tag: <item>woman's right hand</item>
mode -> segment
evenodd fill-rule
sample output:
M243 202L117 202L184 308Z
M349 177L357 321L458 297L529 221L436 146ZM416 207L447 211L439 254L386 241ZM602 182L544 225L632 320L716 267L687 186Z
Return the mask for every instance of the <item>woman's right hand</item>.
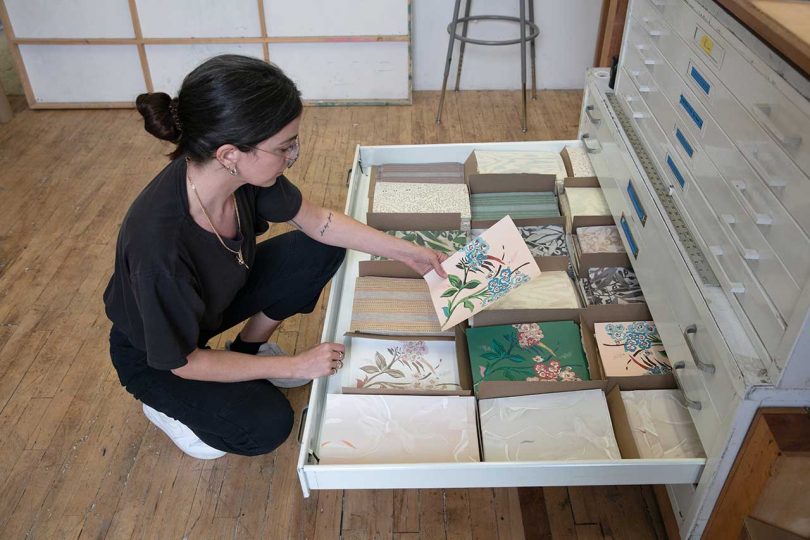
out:
M323 343L295 356L294 358L295 362L294 368L297 373L296 378L302 378L312 379L326 375L330 375L336 373L343 365L345 350L344 345L337 343Z

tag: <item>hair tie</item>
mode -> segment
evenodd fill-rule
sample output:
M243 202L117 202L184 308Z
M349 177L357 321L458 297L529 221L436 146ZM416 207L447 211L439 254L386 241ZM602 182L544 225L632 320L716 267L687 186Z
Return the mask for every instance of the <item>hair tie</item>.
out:
M179 98L174 98L170 101L169 108L170 114L172 118L174 125L178 132L182 133L183 129L182 122L180 121L178 109L179 102Z

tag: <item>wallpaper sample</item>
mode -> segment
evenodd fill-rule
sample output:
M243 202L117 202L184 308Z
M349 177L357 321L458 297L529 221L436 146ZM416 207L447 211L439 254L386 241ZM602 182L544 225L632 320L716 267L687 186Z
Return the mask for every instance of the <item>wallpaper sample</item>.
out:
M479 405L484 461L599 460L617 460L621 458L613 430L606 399L602 390L588 390L480 400Z
M343 386L370 389L450 390L460 389L460 383L455 341L417 340L401 341L397 340L375 339L351 336L348 340L342 373L344 378Z
M665 458L669 459L686 458L704 458L705 454L695 427L680 390L668 390L622 391L621 395L635 442L641 458Z
M540 270L510 217L505 217L442 263L448 275L447 279L440 278L434 269L423 277L428 283L434 307L442 329L446 329L465 320L514 289L540 274Z
M653 321L626 322L594 323L594 336L597 343L605 376L610 377L645 375L663 375L671 373L671 368L660 337Z
M588 277L581 280L584 295L587 303L591 305L612 304L644 303L644 298L635 274L631 269L623 267L601 267L588 269Z
M462 223L466 223L468 229L471 215L469 193L466 184L443 184L392 182L378 182L375 187L372 211L382 213L457 213L461 214Z
M595 177L596 175L592 167L587 151L583 148L579 147L567 146L565 148L567 152L572 169L573 177Z
M617 226L592 226L590 227L579 227L576 232L580 247L582 253L624 253L625 251Z
M453 253L463 248L467 241L467 236L463 231L455 230L425 231L403 231L396 230L392 231L385 231L386 234L403 239L412 243L438 251L442 253L449 254ZM384 257L373 255L370 260L385 260Z
M513 219L520 219L550 217L558 217L560 214L556 196L553 192L506 192L502 193L475 193L471 195L471 211L473 220L498 220L508 215Z
M427 285L423 279L372 277L357 277L353 301L350 331L386 335L453 335L453 330L445 331L440 328Z
M568 206L570 210L570 216L609 216L611 213L602 191L600 188L566 188L565 192L568 202Z
M477 171L481 174L505 174L516 173L553 174L558 180L566 177L566 168L559 153L546 151L501 151L475 150L474 153L478 167Z
M476 423L475 397L453 396L420 396L341 394L327 394L324 410L318 456L320 464L376 464L474 462L480 461Z
M547 271L525 284L518 290L510 293L500 300L488 306L484 310L531 309L557 309L576 308L580 307L578 296L574 285L567 273L563 271Z
M521 236L534 257L555 256L568 256L568 249L563 226L559 225L530 225L528 226L518 226ZM486 229L471 229L471 237L479 236Z
M431 183L435 182L454 183L459 183L463 184L465 176L463 163L430 163L428 164L384 164L379 166L377 170L377 182L383 182L387 181L394 182L414 182Z
M476 390L482 381L532 381L537 382L589 380L588 364L582 345L579 326L571 320L550 322L492 326L467 328L466 332L474 386Z

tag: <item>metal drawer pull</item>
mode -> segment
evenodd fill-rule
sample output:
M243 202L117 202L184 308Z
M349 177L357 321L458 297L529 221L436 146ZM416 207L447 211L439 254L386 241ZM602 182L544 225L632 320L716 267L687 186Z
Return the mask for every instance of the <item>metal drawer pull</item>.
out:
M625 99L628 108L631 115L633 119L640 119L648 117L646 114L633 110L632 105L633 102L637 101L637 98L630 96L626 96Z
M651 3L655 6L661 8L666 7L669 3L665 0L651 0Z
M636 48L642 60L645 65L656 65L657 61L651 58L647 58L643 53L648 50L647 46L643 44L636 44Z
M601 145L595 148L589 146L587 141L591 140L590 135L586 133L581 136L580 139L583 144L585 148L587 153L593 154L600 153L602 149Z
M793 134L792 135L784 134L780 128L775 123L771 117L772 111L771 105L767 104L756 104L754 108L755 115L769 133L781 144L791 150L796 150L802 143L802 136Z
M644 93L649 93L654 90L651 86L641 83L640 78L641 72L637 70L631 70L630 73L631 76L636 82L639 92Z
M736 232L733 226L736 222L736 219L732 216L723 216L726 218L731 218L731 222L726 219L725 220L728 225L730 239L742 257L746 260L760 260L760 255L758 250L747 248L743 245Z
M631 180L628 181L627 190L628 194L637 216L643 226L646 226L647 215L639 199L636 191Z
M698 369L707 373L714 374L716 370L715 365L701 361L700 357L695 349L690 336L697 333L697 324L692 324L687 326L683 333L684 338L691 355Z
M719 259L724 256L724 249L720 246L715 245L709 247L710 252L718 259L718 267L717 269L727 284L728 292L734 294L744 294L746 290L744 285L740 282L732 281L728 275L722 263Z
M585 108L585 113L589 119L592 124L597 125L601 122L601 119L597 118L596 118L592 115L592 111L595 109L595 105L587 105Z
M773 169L779 165L770 151L758 149L753 149L751 152L754 159L763 169L765 173L760 176L766 184L771 188L777 189L787 187L787 181L777 173L773 172Z
M620 223L621 227L624 232L626 240L633 256L637 258L639 251L638 246L630 230L629 225L623 213L620 219Z
M301 416L297 438L299 445L303 444L303 435L307 417L308 415L308 406L303 408Z
M657 29L647 29L647 32L649 36L654 37L659 37L663 35L665 35L664 34L663 30ZM654 21L648 17L642 17L642 22L646 25L647 25Z
M731 182L739 196L738 199L741 204L749 214L753 217L756 224L769 226L773 224L773 220L770 215L756 211L745 196L746 184L742 181Z
M683 395L687 407L697 410L702 410L702 405L700 401L690 400L687 396L685 390L681 387L681 391ZM685 363L682 361L674 363L673 368L676 370L681 370L686 368Z

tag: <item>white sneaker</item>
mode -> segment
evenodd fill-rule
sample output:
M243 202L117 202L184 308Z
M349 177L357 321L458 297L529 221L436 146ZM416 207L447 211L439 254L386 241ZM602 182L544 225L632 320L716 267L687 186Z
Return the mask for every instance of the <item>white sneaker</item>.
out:
M220 458L226 454L226 452L218 450L204 443L192 430L182 423L143 403L143 410L145 415L152 423L166 434L178 448L186 454L197 459L207 460Z
M292 379L270 378L269 381L275 386L281 388L293 388L303 386L311 382L311 379ZM288 356L290 355L274 343L266 343L261 345L257 354L261 356Z

